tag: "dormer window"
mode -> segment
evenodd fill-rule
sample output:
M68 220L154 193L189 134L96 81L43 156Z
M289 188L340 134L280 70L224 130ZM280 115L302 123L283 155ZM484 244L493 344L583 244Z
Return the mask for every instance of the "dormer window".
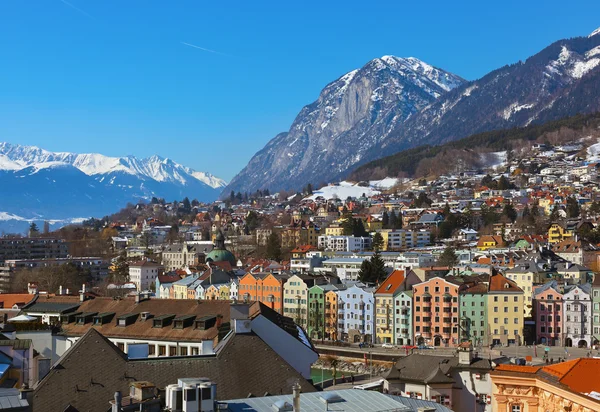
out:
M103 325L108 323L112 320L116 313L112 312L105 312L100 314L93 317L93 324L96 325Z
M125 327L132 324L137 320L138 314L136 313L128 313L130 314L125 314L118 317L117 320L117 326L121 327Z
M97 316L97 312L84 312L76 317L76 324L79 325L83 325L91 321L96 314Z
M162 328L171 324L176 315L174 314L166 314L155 317L153 321L153 327L156 328Z

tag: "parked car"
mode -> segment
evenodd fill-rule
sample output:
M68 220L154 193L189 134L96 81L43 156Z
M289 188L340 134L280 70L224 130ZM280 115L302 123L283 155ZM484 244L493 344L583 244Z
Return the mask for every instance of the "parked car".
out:
M436 349L432 346L428 345L420 345L419 344L418 349Z
M406 349L410 350L413 349L417 349L417 346L411 345L404 345L403 347L402 345L402 349Z
M362 342L360 343L359 344L359 348L373 348L373 344L371 343L366 342Z
M384 343L383 345L382 343L382 348L390 349L395 347L390 343Z

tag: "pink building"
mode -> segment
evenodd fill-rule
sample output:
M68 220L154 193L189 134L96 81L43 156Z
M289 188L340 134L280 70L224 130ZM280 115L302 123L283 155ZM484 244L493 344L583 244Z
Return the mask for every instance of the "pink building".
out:
M556 281L551 281L534 289L533 296L533 310L536 327L536 342L542 344L553 346L562 346L561 338L563 331L562 320L561 316L563 307L562 294Z
M413 286L413 325L414 341L416 345L423 344L437 346L455 346L459 344L458 295L458 285L439 277L435 277Z

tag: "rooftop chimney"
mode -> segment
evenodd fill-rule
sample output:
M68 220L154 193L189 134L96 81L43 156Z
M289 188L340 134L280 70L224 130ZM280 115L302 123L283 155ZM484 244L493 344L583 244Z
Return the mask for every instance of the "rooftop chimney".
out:
M120 391L118 391L114 393L114 402L112 402L112 412L120 412L121 410L122 396Z
M293 386L293 411L296 412L300 412L300 397L301 387L298 381Z

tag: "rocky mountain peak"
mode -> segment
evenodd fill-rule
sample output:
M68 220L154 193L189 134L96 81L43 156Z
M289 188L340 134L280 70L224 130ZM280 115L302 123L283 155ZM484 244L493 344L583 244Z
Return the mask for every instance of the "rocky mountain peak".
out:
M400 58L392 56L384 56L370 61L362 68L350 71L324 87L316 101L304 107L294 121L289 131L278 135L253 157L248 165L227 187L223 192L238 191L252 191L265 188L273 190L298 188L309 182L317 183L329 180L341 174L351 166L361 162L365 153L384 138L393 128L448 91L465 82L462 78L434 67L415 58Z

